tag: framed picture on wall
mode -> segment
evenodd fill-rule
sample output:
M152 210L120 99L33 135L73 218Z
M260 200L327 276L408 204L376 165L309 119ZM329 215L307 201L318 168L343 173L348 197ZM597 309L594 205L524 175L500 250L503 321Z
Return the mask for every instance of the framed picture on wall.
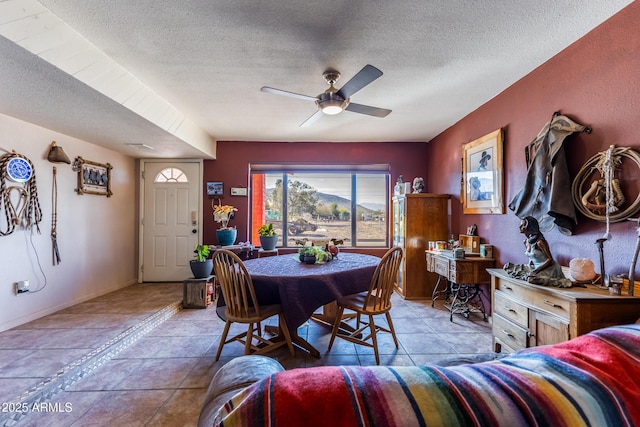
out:
M463 145L463 190L461 195L463 199L464 214L504 214L503 185L503 132L501 128L482 137Z
M78 172L77 181L77 185L76 192L80 195L85 194L102 195L109 197L113 194L111 190L111 171L113 167L108 163L100 163L83 159L82 157L77 157L74 162L74 169Z
M224 187L223 182L207 182L206 187L208 197L209 196L223 196L224 194Z

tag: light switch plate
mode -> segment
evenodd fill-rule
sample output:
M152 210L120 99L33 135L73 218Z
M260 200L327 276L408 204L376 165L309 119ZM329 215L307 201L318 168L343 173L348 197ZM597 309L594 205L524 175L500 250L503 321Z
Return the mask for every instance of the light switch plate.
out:
M248 193L247 188L241 187L232 187L231 190L231 195L234 196L247 196Z

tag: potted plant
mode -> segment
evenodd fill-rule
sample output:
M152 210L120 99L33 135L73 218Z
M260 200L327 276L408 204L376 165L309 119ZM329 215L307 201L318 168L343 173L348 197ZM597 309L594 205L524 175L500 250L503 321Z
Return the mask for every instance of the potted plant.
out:
M301 261L307 264L324 263L330 261L332 258L331 254L322 247L317 245L306 245L299 248L298 253Z
M258 230L259 237L262 249L266 251L269 250L274 250L277 244L278 238L273 228L273 224L263 224Z
M298 252L300 261L305 263L308 264L314 264L316 261L316 255L315 246L310 246L306 245L299 248Z
M213 215L215 221L222 225L220 228L216 230L216 235L220 246L229 246L234 244L237 236L237 229L234 227L229 227L228 224L237 210L238 209L230 205L223 205L219 204L214 206Z
M197 244L194 251L195 255L194 259L190 261L190 267L195 279L200 279L207 278L211 275L213 268L213 264L212 259L209 259L208 257L210 253L208 245L203 245Z

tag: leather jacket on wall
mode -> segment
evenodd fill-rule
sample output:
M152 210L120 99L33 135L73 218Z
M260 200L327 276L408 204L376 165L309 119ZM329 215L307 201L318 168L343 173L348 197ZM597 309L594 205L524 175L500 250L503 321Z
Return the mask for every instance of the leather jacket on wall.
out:
M538 220L541 231L545 232L551 230L555 224L561 233L571 235L574 227L577 223L577 218L571 195L571 179L569 174L563 142L570 135L576 132L591 131L585 126L579 125L567 117L556 113L550 122L545 125L534 140L525 148L528 171L523 188L516 195L508 205L511 210L520 218L530 215Z

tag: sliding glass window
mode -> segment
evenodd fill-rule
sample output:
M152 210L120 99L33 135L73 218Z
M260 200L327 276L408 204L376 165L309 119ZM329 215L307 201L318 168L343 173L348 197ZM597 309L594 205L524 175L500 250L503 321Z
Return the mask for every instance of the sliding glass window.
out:
M341 246L354 247L389 247L388 215L389 211L389 179L388 166L377 165L367 168L360 165L354 171L346 167L342 170L324 170L301 166L284 168L280 166L271 170L264 166L252 167L251 178L252 197L251 204L251 215L252 241L258 242L257 230L263 224L272 224L279 237L278 247L292 247L299 246L305 242L339 240L343 242Z

